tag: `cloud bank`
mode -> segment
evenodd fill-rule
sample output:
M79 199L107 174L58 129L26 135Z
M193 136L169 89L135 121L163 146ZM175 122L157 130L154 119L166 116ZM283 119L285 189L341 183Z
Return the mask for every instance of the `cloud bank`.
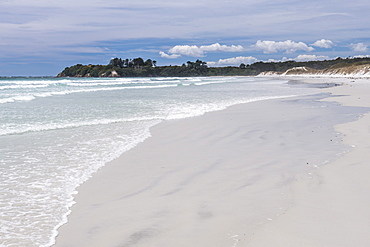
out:
M291 59L288 60L292 60L300 62L307 61L316 61L329 60L330 58L329 56L317 55L307 55L303 54L305 55L299 55L295 58Z
M214 66L235 65L239 65L242 63L247 64L251 64L258 61L258 59L254 57L250 56L246 57L240 56L231 58L224 59L220 59L216 62L208 62L207 64L210 66Z
M316 50L312 47L310 47L306 44L302 42L296 42L289 40L279 42L273 41L264 41L258 40L254 46L251 46L257 50L261 50L266 54L272 53L276 53L280 51L285 51L285 53L291 53L295 52L299 50L306 51L311 51Z
M311 45L314 46L322 48L330 48L334 46L334 44L331 40L321 39L322 40L318 40Z
M173 54L169 55L171 54L166 54L165 52L161 51L159 53L162 58L173 59L180 57L182 55L177 54Z
M168 50L168 54L162 51L158 53L164 58L177 58L183 55L185 56L194 57L204 57L206 52L239 52L244 51L244 47L240 45L233 45L229 46L225 45L220 45L219 43L215 43L211 45L196 46L196 45L191 46L189 45L177 45Z
M266 61L260 60L252 56L244 57L242 56L224 59L220 59L216 62L211 61L206 63L210 66L238 66L242 63L247 64L251 64L259 61L266 62L280 62L293 61L293 60L298 62L311 61L316 61L329 60L330 58L329 56L317 55L310 55L302 54L294 58L290 58L284 57L282 59L278 60L274 59L270 59Z
M350 44L350 46L349 46L353 51L358 52L364 52L368 51L368 46L363 43L359 43L355 44Z

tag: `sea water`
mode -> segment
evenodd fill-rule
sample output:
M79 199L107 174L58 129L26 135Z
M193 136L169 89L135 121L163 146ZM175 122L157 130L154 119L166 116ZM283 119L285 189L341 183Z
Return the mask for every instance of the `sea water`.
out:
M150 127L168 119L179 119L197 116L213 111L221 110L233 105L248 102L316 93L318 89L288 86L287 81L250 77L199 77L195 78L0 78L0 246L51 246L55 241L58 227L66 223L77 187L92 176L94 172L150 136Z

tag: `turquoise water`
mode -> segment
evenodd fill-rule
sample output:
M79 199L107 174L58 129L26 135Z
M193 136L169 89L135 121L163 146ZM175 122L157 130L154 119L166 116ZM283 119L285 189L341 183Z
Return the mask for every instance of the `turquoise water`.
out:
M66 221L77 187L108 162L150 137L150 127L166 120L198 116L207 112L221 110L233 105L252 101L295 96L316 93L318 89L289 87L284 80L276 80L265 78L243 77L209 77L205 78L20 78L0 78L0 185L1 189L0 200L0 246L51 246L54 242L58 227Z

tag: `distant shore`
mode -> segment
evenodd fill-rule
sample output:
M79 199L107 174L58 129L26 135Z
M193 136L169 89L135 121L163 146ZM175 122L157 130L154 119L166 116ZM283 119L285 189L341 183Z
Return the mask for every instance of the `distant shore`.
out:
M370 107L370 101L366 99L370 89L367 80L329 79L325 78L309 82L344 84L342 86L323 89L323 93L333 93L332 97L316 101L324 96L305 96L289 99L263 101L239 105L220 111L189 119L165 122L152 128L152 137L107 165L79 188L79 192L68 223L60 228L56 246L212 246L327 246L366 246L370 239L367 233L370 211L368 207L370 200L367 192L370 188L370 184L366 177L370 169L365 163L369 159L368 128L370 121L369 113L356 122L357 117L366 112L365 108L347 108L326 101L337 101L347 105ZM336 154L350 149L351 144L355 149L336 160ZM331 160L329 164L324 165L326 159ZM340 123L335 130L331 127ZM342 139L348 146L342 145Z
M291 60L283 62L257 62L247 65L242 63L238 66L214 67L208 67L207 63L198 59L194 62L188 61L180 66L157 66L150 58L145 61L141 58L127 59L116 58L112 59L108 65L87 65L77 64L73 66L67 67L56 76L59 77L150 77L184 77L207 76L241 76L274 75L305 75L309 76L316 75L345 76L347 77L353 75L357 76L370 77L370 58L366 57L354 57L352 58L338 58L333 60L315 61L296 62Z

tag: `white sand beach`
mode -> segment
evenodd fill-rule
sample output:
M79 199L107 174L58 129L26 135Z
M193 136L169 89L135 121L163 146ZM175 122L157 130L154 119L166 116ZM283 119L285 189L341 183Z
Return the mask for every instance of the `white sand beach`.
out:
M344 134L343 142L348 145L353 146L353 150L337 160L321 168L309 179L303 179L293 184L292 189L293 198L291 206L284 215L258 229L248 246L296 246L309 247L333 246L337 247L354 246L370 246L370 237L369 233L370 225L370 182L368 178L370 171L370 145L369 141L370 135L370 114L366 114L357 121L335 126L338 131ZM324 90L331 92L338 97L326 99L328 101L334 100L344 105L370 107L370 81L363 79L329 79L326 81L337 82L343 82L342 86ZM311 83L318 79L304 79Z
M356 121L353 121L366 110L353 107L346 107L329 101L335 101L348 106L370 107L370 81L346 79L314 79L315 81L344 83L342 86L322 89L322 93L329 92L336 96L320 95L262 101L234 106L222 111L208 113L203 116L163 122L151 129L152 136L114 161L108 164L81 186L67 224L60 228L56 247L90 246L174 246L178 247L193 246L272 246L277 247L318 246L370 246L370 192L370 181L367 177L370 172L370 113Z

